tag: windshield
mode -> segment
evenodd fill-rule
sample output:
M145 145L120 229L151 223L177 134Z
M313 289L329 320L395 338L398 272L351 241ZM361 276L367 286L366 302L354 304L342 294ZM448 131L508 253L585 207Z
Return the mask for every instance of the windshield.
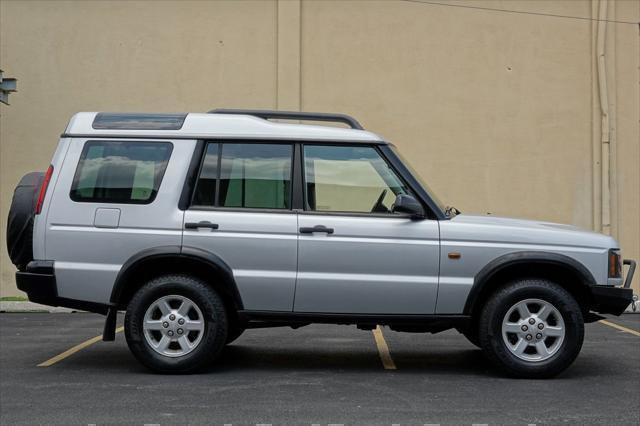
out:
M410 163L400 152L395 146L391 145L390 146L396 156L400 158L404 165L429 195L435 204L444 212L447 208L426 183L422 178L419 173L417 173Z

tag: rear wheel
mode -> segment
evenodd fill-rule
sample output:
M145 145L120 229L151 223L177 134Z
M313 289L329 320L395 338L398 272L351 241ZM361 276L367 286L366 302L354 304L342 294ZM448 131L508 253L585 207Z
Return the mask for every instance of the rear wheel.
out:
M509 374L517 377L538 378L552 377L566 369L575 359L579 353L583 342L584 332L584 323L580 307L571 294L554 282L540 279L524 279L512 283L496 292L489 300L480 316L479 331L479 338L481 346L490 359Z
M216 292L203 281L186 275L168 275L153 279L142 287L134 296L128 306L125 321L125 336L130 349L134 355L142 364L155 371L166 373L189 373L204 367L218 356L224 346L227 336L227 315L222 300Z

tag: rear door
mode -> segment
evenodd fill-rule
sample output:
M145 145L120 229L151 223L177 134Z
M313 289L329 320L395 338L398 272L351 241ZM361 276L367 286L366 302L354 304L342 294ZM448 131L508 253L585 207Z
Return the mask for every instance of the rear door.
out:
M216 255L231 267L245 310L292 311L294 297L297 256L297 215L292 209L292 189L293 145L289 143L265 142L209 142L206 147L191 205L185 213L183 245L203 249Z
M181 241L183 212L178 209L178 199L196 140L172 140L72 139L53 190L52 200L46 217L45 258L54 261L59 297L102 303L108 303L115 279L123 264L133 255L148 248L171 245L179 246Z
M337 146L304 144L305 210L299 214L299 232L298 271L294 311L299 312L362 314L432 314L435 310L438 285L439 259L439 226L436 220L413 220L405 215L391 213L391 207L397 194L407 194L412 192L373 146Z

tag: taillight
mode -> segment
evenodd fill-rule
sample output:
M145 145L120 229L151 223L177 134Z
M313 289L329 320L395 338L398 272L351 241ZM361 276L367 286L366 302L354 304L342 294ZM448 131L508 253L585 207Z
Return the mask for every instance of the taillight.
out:
M50 165L47 170L44 177L40 190L35 208L35 214L40 214L42 210L44 200L46 193L53 171L53 165Z
M616 249L609 250L608 270L608 274L609 278L622 278L622 261L620 251Z

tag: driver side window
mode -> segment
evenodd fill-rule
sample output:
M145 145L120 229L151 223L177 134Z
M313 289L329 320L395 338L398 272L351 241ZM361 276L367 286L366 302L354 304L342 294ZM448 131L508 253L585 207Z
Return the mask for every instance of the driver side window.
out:
M355 146L324 146L304 145L305 182L305 193L307 209L313 211L367 213L391 213L391 207L397 195L410 193L406 187L381 156L375 148L368 146L361 147Z

